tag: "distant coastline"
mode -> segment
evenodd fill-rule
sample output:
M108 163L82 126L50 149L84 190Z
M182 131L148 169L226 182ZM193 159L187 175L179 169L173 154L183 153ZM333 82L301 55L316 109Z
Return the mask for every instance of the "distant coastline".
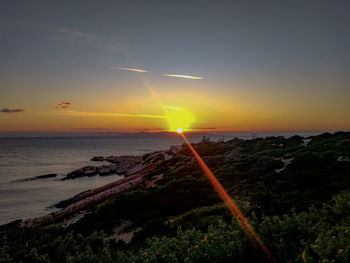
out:
M100 131L0 131L0 138L7 137L97 137L116 137L125 136L129 137L138 136L162 136L171 137L178 136L176 133L164 131L159 131L155 132L145 131L121 132L115 131L102 130ZM321 134L326 132L333 133L339 131L349 131L349 129L331 129L309 130L264 130L231 131L217 131L214 129L207 131L198 131L188 132L188 134L197 135L215 136L219 135L234 136L240 137L243 136L245 137L253 135L257 137L276 136L289 136L298 135L302 136L315 135Z

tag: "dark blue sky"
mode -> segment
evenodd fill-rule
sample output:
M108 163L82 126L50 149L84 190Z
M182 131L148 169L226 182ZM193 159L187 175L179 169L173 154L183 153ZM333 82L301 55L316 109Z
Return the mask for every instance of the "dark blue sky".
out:
M19 59L40 62L47 60L76 60L87 63L96 58L103 63L108 60L123 59L122 55L115 52L111 55L108 49L92 53L88 44L78 52L74 46L63 46L57 39L68 37L56 33L59 28L95 35L125 47L140 65L177 70L185 68L198 70L199 65L209 72L216 68L218 70L235 68L261 72L262 69L269 71L303 71L311 68L316 71L343 71L349 67L350 26L349 1L136 1L1 1L1 60Z
M249 103L258 104L259 98L266 101L268 96L278 96L287 102L286 93L293 100L296 108L299 102L305 111L310 106L315 118L321 118L323 113L322 105L332 112L327 118L341 118L350 109L346 98L350 98L350 1L166 1L0 1L0 70L2 97L0 101L0 107L22 107L38 110L38 98L31 98L30 94L41 92L49 100L77 100L75 92L87 91L89 97L93 96L99 82L107 82L101 92L116 90L125 97L132 97L135 92L146 96L147 91L139 89L139 80L124 72L111 70L111 67L138 67L151 72L148 76L162 95L178 86L179 92L190 89L188 82L160 77L163 73L202 76L204 80L198 81L192 91L210 95L219 94L229 97L239 93ZM262 114L268 114L280 108L269 109L265 113L263 102L260 106ZM314 102L309 96L309 103L304 97L321 92ZM339 121L337 126L348 127L349 122ZM280 110L288 112L294 108L291 104L287 110L282 105ZM27 94L23 98L17 94ZM319 122L315 127L323 126ZM327 127L333 123L324 123Z

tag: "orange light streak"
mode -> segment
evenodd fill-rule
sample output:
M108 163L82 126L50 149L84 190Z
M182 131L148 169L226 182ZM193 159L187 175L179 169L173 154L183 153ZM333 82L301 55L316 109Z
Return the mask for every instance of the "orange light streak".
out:
M187 144L189 148L205 174L214 188L218 193L220 197L228 208L250 241L254 247L265 255L270 262L277 262L272 255L253 228L246 219L238 207L233 200L228 194L221 184L214 175L191 144L190 143L182 132L179 132Z
M243 214L233 200L226 191L209 168L205 163L197 152L187 139L183 133L182 128L178 127L177 131L183 138L205 174L210 182L232 214L241 228L242 229L253 246L256 249L264 255L270 262L277 263L277 262L260 238L253 228L246 219ZM143 74L138 74L139 77L155 99L157 100L158 104L162 107L167 118L169 117L169 112L168 114L167 108L162 102L159 97L146 78ZM165 75L175 77L189 77L199 79L201 79L201 77L184 76L163 74ZM137 72L146 72L148 71L137 70Z

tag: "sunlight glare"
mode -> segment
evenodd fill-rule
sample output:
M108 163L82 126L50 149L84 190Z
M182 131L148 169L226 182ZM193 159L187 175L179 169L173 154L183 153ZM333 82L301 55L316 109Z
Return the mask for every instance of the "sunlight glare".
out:
M181 133L184 131L188 131L190 130L190 126L194 120L194 118L192 114L182 108L168 107L166 107L170 110L165 114L167 114L167 118L170 132L176 132Z

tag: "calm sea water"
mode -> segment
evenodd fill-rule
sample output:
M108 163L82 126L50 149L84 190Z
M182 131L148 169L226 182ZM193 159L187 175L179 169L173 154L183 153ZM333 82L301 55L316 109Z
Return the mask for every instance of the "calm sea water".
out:
M22 219L44 215L54 211L50 206L60 201L86 190L100 186L123 178L122 176L114 175L102 177L98 176L63 181L59 180L67 173L87 165L97 165L89 160L94 156L127 155L140 155L150 152L167 149L172 145L183 144L182 139L178 136L171 136L163 134L137 134L135 135L103 136L65 137L0 137L0 225L18 219ZM279 134L255 134L249 133L229 133L211 134L210 138L214 141L221 139L228 140L234 137L247 138L254 136L267 136ZM58 174L57 178L51 178L27 181L20 180L50 173ZM203 134L198 134L189 137L191 142L201 141ZM309 133L301 135L312 135ZM287 136L292 134L281 134Z

